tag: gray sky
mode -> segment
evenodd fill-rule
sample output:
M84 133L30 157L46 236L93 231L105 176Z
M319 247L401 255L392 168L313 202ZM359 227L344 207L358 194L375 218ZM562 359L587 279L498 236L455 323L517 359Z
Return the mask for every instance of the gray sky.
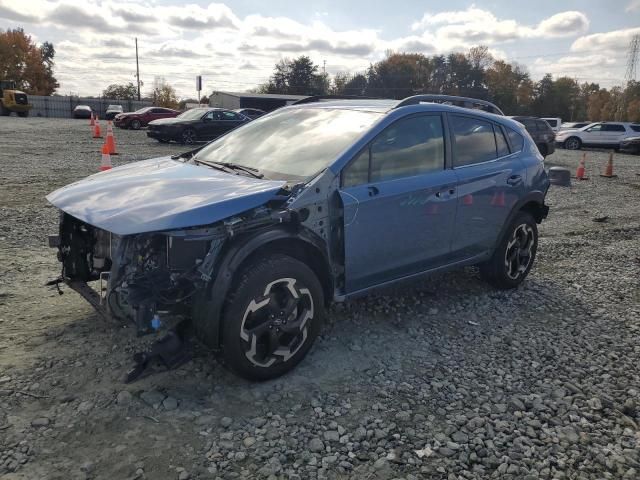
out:
M180 97L195 96L195 75L203 75L205 94L215 90L245 90L266 81L278 59L307 54L321 67L326 60L326 72L362 72L372 62L382 59L388 50L430 54L463 51L474 45L488 45L495 57L524 65L535 80L545 73L570 76L582 81L595 81L606 87L623 83L628 45L634 34L640 34L640 0L531 1L527 2L505 1L468 2L453 0L447 2L370 0L337 1L237 0L225 4L205 1L155 0L126 1L115 0L0 0L0 29L22 27L39 42L52 41L57 51L55 73L61 85L58 93L97 94L109 84L135 81L134 37L138 37L143 91L149 91L156 77L162 76L177 89Z

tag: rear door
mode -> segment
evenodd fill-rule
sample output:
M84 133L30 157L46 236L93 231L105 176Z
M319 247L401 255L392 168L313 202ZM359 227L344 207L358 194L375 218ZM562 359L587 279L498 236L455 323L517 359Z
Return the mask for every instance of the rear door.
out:
M453 167L457 177L458 205L452 244L452 256L456 259L462 260L484 253L493 247L502 228L514 204L524 193L526 178L525 168L519 157L524 145L524 139L517 131L508 129L487 120L470 115L457 114L448 116L452 138L453 158ZM510 150L504 133L514 135L513 146Z
M446 167L445 127L441 114L422 114L399 119L384 130L342 170L340 195L344 206L345 283L348 294L447 263L457 204L454 172Z
M625 125L616 123L604 123L602 129L602 143L609 145L618 145L620 141L627 133Z

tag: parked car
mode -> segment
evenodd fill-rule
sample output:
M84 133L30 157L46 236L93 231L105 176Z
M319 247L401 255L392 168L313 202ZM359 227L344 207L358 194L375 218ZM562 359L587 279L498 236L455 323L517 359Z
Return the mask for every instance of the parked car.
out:
M251 108L243 108L234 110L236 112L251 119L255 119L268 113L263 110Z
M162 142L176 141L185 144L192 144L199 141L209 141L250 121L249 118L233 111L216 108L194 108L184 112L177 117L151 121L147 132L148 136Z
M636 124L625 122L596 122L579 129L575 129L563 130L556 135L556 143L561 146L570 150L579 150L584 146L591 147L618 148L622 139L635 133L640 132L640 124Z
M90 106L86 105L77 105L73 110L72 114L74 119L87 119L91 118L92 112L92 110Z
M117 127L127 129L129 128L137 130L148 125L150 121L166 118L172 118L177 116L181 113L176 110L159 107L145 107L134 112L130 112L118 114L114 117L114 123Z
M120 105L108 105L107 109L105 113L105 118L108 120L112 120L114 119L116 115L123 113L124 111L123 107Z
M623 138L620 143L619 148L620 151L625 153L640 154L640 135L635 135L637 136L632 136Z
M590 124L592 122L564 122L560 127L560 131L572 129L575 130L575 129L579 129L586 126Z
M561 126L562 122L561 118L557 117L552 117L550 118L544 117L540 119L543 120L547 122L551 129L555 132L559 131Z
M527 131L533 139L541 154L545 157L555 152L555 134L551 128L545 120L533 117L521 116L514 116L513 119L524 125Z
M50 239L62 264L62 276L49 284L66 283L87 298L100 313L107 307L113 316L134 319L140 333L160 324L165 310L190 314L196 337L220 353L226 366L246 378L264 380L284 374L304 358L320 331L327 303L357 297L373 289L426 274L467 265L479 265L482 277L499 289L513 289L523 281L534 264L538 243L538 225L548 214L545 198L549 185L540 152L521 124L506 117L477 110L425 101L423 95L402 100L348 100L287 106L241 126L205 146L182 154L132 163L88 177L49 194L47 199L62 212L58 235ZM104 301L86 283L109 277ZM171 333L175 349L180 330Z

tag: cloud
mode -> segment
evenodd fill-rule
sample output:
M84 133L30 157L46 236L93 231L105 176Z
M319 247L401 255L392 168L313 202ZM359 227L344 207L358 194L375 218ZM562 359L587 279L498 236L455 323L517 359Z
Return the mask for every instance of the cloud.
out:
M592 34L580 37L573 42L570 49L572 52L589 51L597 50L602 52L607 51L614 53L620 53L622 49L626 49L634 35L640 34L640 27L627 29L615 30L608 32Z
M122 8L116 8L112 9L113 13L128 22L139 23L143 23L154 22L157 20L155 16L151 14L146 13L139 11L135 11L128 7L126 9Z
M244 62L243 64L239 66L239 69L244 70L258 70L259 68L251 63L249 62Z
M631 0L627 6L626 5L625 11L628 13L638 11L640 11L640 0Z
M168 57L191 58L203 58L208 56L208 55L194 51L193 49L187 48L183 48L176 46L163 45L159 49L150 51L145 54L154 57L161 57L163 58Z
M358 43L351 44L344 42L340 42L333 44L327 40L323 39L315 39L304 43L291 42L278 44L270 48L270 50L282 52L288 52L297 53L315 51L320 52L331 53L350 56L367 56L374 52L374 44Z
M184 7L167 7L161 10L166 16L168 24L187 30L203 30L221 28L225 28L236 29L239 22L239 20L228 7L222 4L217 4L211 3L206 9L196 5L188 5Z
M128 48L132 46L133 42L129 41L125 41L119 38L111 38L102 41L102 45L106 47L113 48Z
M501 19L489 11L472 6L465 10L440 12L436 14L425 14L422 19L412 24L412 30L431 34L436 38L438 43L448 44L454 42L466 44L475 43L489 44L507 42L519 39L530 38L564 37L577 35L587 32L589 21L585 14L575 11L567 11L556 14L542 20L539 24L534 26L521 24L514 19Z
M23 13L0 4L0 18L4 18L10 20L21 22L32 23L36 23L40 21L40 18L36 15L32 15Z
M79 7L63 4L56 7L47 17L48 21L62 27L74 27L94 29L100 31L109 31L111 28L101 15L90 14Z
M589 20L583 13L575 11L566 11L552 16L542 21L536 29L536 33L542 36L553 36L558 37L571 36L584 33L588 30L589 24Z

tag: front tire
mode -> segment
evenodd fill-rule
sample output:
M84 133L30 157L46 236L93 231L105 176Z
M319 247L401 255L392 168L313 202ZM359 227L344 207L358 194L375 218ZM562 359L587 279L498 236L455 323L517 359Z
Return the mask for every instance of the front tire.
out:
M565 148L568 150L580 150L582 144L581 140L577 137L569 137L564 143Z
M186 145L191 145L195 143L196 139L196 133L193 129L188 129L181 133L181 142Z
M287 255L275 254L256 261L246 267L235 286L234 291L225 306L222 317L223 325L223 359L226 366L237 374L247 379L262 381L278 377L291 370L305 357L321 329L324 307L323 289L314 272L304 263Z
M517 214L510 224L504 236L495 250L490 260L480 266L480 273L483 279L498 289L514 289L525 279L532 267L535 259L538 243L538 233L536 221L528 212L521 211Z
M24 111L26 112L18 112L18 116L21 117L28 117L29 115L29 111Z
M139 130L141 127L141 122L138 120L134 119L129 123L129 127L134 130Z

